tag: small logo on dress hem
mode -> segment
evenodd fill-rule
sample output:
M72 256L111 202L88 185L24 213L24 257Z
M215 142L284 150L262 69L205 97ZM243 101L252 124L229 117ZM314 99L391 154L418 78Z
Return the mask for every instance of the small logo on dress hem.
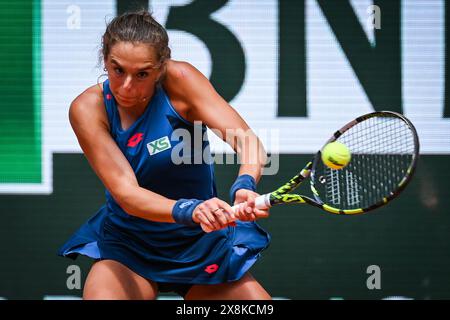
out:
M210 274L211 274L217 271L219 267L217 264L214 264L207 266L204 271Z

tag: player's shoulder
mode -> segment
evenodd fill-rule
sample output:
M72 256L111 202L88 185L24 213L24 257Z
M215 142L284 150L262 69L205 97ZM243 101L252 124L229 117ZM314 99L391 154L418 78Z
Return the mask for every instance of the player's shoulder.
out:
M92 106L96 105L103 104L103 97L102 88L100 84L96 84L96 85L91 86L86 89L81 93L72 101L71 106L72 106L78 109L87 108L88 110L90 105L92 109Z
M169 82L171 80L175 81L178 81L183 80L199 72L193 65L185 61L177 61L171 59L167 61L166 68L166 78Z
M185 97L190 96L194 91L194 93L201 89L208 80L198 69L188 62L182 61L169 60L167 63L166 68L163 85L168 92L170 96Z
M77 96L72 102L70 106L69 112L69 116L71 119L75 118L80 120L96 118L104 118L106 114L105 111L103 97L103 91L101 84L97 84L89 87Z
M165 86L178 87L185 88L191 86L197 82L207 79L198 69L188 62L183 61L169 60L167 62L164 83Z

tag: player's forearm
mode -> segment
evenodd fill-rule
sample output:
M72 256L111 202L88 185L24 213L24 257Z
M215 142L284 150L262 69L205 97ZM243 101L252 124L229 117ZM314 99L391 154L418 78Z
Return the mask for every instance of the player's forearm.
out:
M242 164L241 164L238 175L240 176L246 174L252 176L255 180L257 182L259 181L262 174L263 169L262 167L258 165Z
M173 223L172 210L176 201L165 197L138 186L125 188L117 193L115 199L125 212L131 215L152 221Z
M252 137L253 141L244 141L240 142L238 150L237 150L241 164L239 171L239 175L248 174L255 178L256 182L258 182L263 172L264 167L267 161L267 154L260 140L256 136Z

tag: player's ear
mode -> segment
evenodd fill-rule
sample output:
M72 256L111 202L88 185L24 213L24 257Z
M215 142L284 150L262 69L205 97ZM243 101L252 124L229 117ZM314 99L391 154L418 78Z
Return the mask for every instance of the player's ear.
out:
M106 73L107 70L107 66L106 68L107 64L107 59L106 56L103 60L103 69Z

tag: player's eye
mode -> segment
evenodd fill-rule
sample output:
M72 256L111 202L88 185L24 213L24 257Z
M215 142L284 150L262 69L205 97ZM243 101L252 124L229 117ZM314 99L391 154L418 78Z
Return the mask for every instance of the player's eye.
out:
M148 75L148 73L146 72L139 72L137 75L137 76L139 79L143 79L147 77Z
M123 70L120 68L116 67L115 69L114 67L114 72L118 75L122 75L123 74Z

